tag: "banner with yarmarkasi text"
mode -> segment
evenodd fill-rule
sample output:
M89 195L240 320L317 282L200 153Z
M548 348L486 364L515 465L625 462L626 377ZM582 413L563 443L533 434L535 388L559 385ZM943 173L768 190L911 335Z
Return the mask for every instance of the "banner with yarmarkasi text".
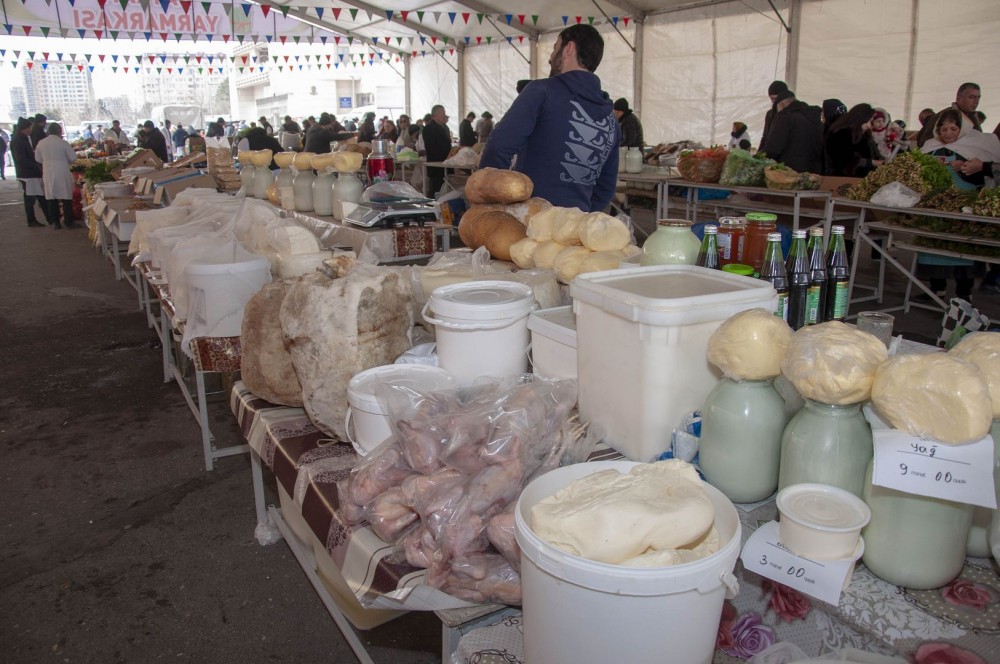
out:
M198 2L170 0L25 0L10 0L2 5L4 30L10 35L147 39L153 38L220 39L279 36L289 38L311 36L312 26L289 18L271 7L239 2Z

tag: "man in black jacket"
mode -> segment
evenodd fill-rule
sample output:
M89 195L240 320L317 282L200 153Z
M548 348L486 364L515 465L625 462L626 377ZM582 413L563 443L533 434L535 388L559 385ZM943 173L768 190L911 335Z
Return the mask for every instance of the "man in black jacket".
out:
M469 112L465 118L460 122L459 129L459 145L463 147L471 147L475 145L477 141L477 137L476 132L472 123L476 118L475 112Z
M821 109L796 99L791 91L786 91L777 95L774 108L775 112L767 135L760 149L769 157L799 172L822 173L824 152L823 127L821 119Z
M330 113L322 112L317 124L312 125L306 132L304 147L304 151L318 154L331 153L331 142L349 139L353 134L342 131L342 127Z
M159 158L162 163L167 163L169 159L165 138L163 134L155 125L152 120L146 120L143 125L143 132L142 147L150 150Z
M40 141L48 137L46 127L47 117L40 113L34 116L34 121L31 128L30 136L32 145L36 147Z
M772 105L765 115L764 127L762 133L761 140L757 150L762 150L767 138L774 116L776 112L775 108L777 96L788 92L788 86L784 81L776 80L771 83L768 88L768 95Z
M643 129L640 121L633 111L625 98L620 98L613 103L613 112L620 125L622 140L619 146L626 147L639 147L640 149L644 147Z
M35 210L36 202L43 204L44 212L44 193L42 183L42 166L35 160L34 149L30 137L32 121L19 117L11 141L11 153L15 168L15 175L21 184L24 201L24 206L28 227L40 227L44 225L37 221Z
M422 134L427 162L440 162L446 160L449 154L452 146L450 130L447 125L448 117L442 105L436 105L432 108L430 121L424 128ZM444 183L444 168L426 168L428 184L427 192L430 197L435 196Z

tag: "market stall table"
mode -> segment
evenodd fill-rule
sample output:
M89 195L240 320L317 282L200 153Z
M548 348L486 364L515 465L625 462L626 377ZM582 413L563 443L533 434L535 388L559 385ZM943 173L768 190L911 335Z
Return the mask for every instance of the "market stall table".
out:
M462 632L507 607L495 604L477 605L445 596L422 583L425 571L406 564L394 564L387 560L393 550L366 526L347 526L338 514L339 499L336 483L347 478L358 458L351 446L331 440L313 426L303 409L276 405L255 397L241 381L232 389L230 405L251 451L253 493L259 531L272 523L278 528L361 663L373 662L344 614L351 609L343 604L352 601L351 597L335 599L317 571L325 568L345 580L354 599L384 607L402 607L399 601L384 598L406 596L408 609L417 606L434 611L442 623L442 662L448 664ZM263 466L272 472L278 485L281 508L266 509L263 486ZM437 609L444 602L456 608Z
M779 190L762 187L737 186L695 182L682 179L670 180L670 186L679 186L687 188L684 204L685 218L695 222L701 205L706 203L717 208L733 208L743 211L757 211L789 215L792 219L792 230L799 230L803 218L820 220L823 225L825 237L829 237L831 224L835 221L841 223L852 223L858 215L846 212L835 214L830 192L817 190ZM699 189L728 191L742 196L738 198L713 199L709 202L700 200ZM790 205L768 200L753 200L747 196L791 199ZM823 209L802 205L806 200L821 205ZM664 211L667 216L670 200L667 196Z
M478 166L457 166L443 162L433 162L421 161L419 163L422 174L422 185L424 195L431 197L433 193L428 191L429 184L427 170L428 167L435 168L443 168L445 183L449 182L449 176L453 176L460 172L466 173L470 174L478 170Z
M427 223L421 227L416 224L392 228L368 228L338 221L332 217L319 216L312 212L300 212L286 211L287 216L309 229L318 237L321 247L353 250L360 259L372 258L381 263L390 263L402 260L416 260L430 257L435 251L449 251L451 227L441 223Z
M916 273L918 252L1000 265L1000 239L989 239L976 234L965 234L936 231L902 223L897 220L871 220L874 212L889 213L906 218L919 217L934 217L968 223L994 225L1000 238L1000 218L919 208L888 207L844 198L834 198L833 206L857 210L858 223L855 235L855 245L851 263L848 298L851 304L874 300L881 304L884 291L885 267L888 263L906 277L908 281L902 305L881 309L886 312L901 310L908 313L911 306L929 306L912 303L910 297L914 284L938 306L931 307L937 310L947 309L948 304L934 293ZM871 247L882 259L876 284L872 287L873 295L860 298L853 298L862 244ZM910 266L905 265L893 255L894 248L913 252ZM919 238L968 246L945 248L924 245ZM975 252L976 247L997 252L993 256Z
M624 183L624 187L617 188L617 192L625 195L625 206L628 207L628 196L649 196L649 190L629 186L630 184L647 185L652 185L656 202L654 213L657 220L667 218L668 204L668 185L681 178L678 174L672 173L665 168L661 171L654 168L650 170L645 169L640 173L627 173L620 170L618 174L618 180Z

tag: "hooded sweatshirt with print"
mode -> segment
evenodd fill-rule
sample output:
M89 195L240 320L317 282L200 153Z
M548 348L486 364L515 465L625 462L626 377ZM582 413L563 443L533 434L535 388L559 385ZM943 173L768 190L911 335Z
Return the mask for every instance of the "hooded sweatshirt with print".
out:
M544 198L556 206L576 207L584 211L599 211L606 207L614 194L618 167L618 147L622 137L619 124L612 112L612 102L600 86L600 79L591 72L575 70L549 78L533 81L522 91L490 135L480 161L480 166L508 169L516 156L514 169L529 176L534 184L534 196Z

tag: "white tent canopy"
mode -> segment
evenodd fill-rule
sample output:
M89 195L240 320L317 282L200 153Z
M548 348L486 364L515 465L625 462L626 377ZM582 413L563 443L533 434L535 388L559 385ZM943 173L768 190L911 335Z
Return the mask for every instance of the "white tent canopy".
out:
M445 105L454 126L469 110L501 117L513 101L517 79L546 77L552 45L562 27L579 22L592 23L605 37L605 57L597 72L611 98L625 97L641 117L648 143L687 139L724 144L734 121L744 121L757 139L769 104L765 92L771 80L784 79L802 100L818 105L826 98L838 98L849 106L863 101L886 108L892 116L914 126L919 109L947 107L961 82L974 81L983 87L982 109L991 128L1000 118L1000 70L995 65L1000 47L1000 0L588 0L446 0L248 0L244 3L125 0L100 4L98 0L21 0L3 5L7 36L0 43L16 49L17 32L101 39L101 33L136 41L175 38L177 42L235 46L247 40L309 45L327 54L346 37L355 48L375 53L376 66L390 66L405 78L407 112L421 117L437 102Z

